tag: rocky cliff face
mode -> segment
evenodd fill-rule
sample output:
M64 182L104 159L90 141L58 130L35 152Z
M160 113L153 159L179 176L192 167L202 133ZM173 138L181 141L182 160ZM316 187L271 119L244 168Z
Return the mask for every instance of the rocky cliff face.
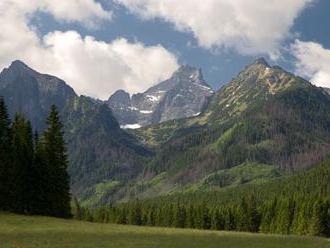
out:
M56 77L40 73L30 68L21 61L14 61L11 65L0 73L0 95L4 97L9 109L11 116L16 112L20 112L27 116L31 121L34 127L40 130L44 128L45 119L52 104L56 104L59 110L62 110L66 104L71 98L76 96L75 91L62 80Z
M203 78L201 70L187 65L183 65L172 76L171 78L156 85L145 91L147 92L135 94L130 98L128 94L122 90L118 91L108 99L108 103L123 128L134 128L162 122L170 120L177 119L199 115L203 110L209 98L213 95L213 91Z

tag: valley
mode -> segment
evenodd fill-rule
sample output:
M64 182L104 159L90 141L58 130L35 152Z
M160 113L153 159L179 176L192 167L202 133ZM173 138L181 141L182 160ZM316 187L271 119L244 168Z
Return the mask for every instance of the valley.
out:
M330 248L330 27L330 0L180 0L32 0L0 0L0 20L2 31L0 35L0 248L109 248L195 248Z
M215 93L207 87L200 70L187 66L181 67L170 79L155 86L139 96L148 99L137 106L127 93L120 91L105 102L85 96L78 96L66 83L55 77L37 72L18 60L0 74L0 95L4 96L11 117L18 111L31 120L32 125L38 131L43 131L43 122L34 116L43 116L52 102L60 102L59 110L64 126L64 138L68 148L68 172L71 177L71 192L75 205L73 212L75 218L96 222L219 230L226 231L244 231L270 233L328 236L329 206L329 189L325 182L329 181L330 135L330 95L323 89L277 66L271 66L262 58L248 65L230 82ZM155 122L140 119L140 123L125 122L122 110L146 108L145 103L154 111L168 98L167 94L172 95L173 105L169 104L160 116L167 112L177 113L177 117L162 117ZM185 97L187 101L176 107L176 95L187 94L197 85L202 91L193 90L194 98ZM152 92L167 91L159 97L160 102L150 97ZM243 221L241 214L246 211L252 215ZM128 129L122 125L140 125L137 129ZM196 97L206 101L196 107ZM21 83L31 95L23 95ZM279 185L286 186L286 192L277 190ZM174 112L182 107L185 112ZM149 100L156 106L148 105Z
M73 195L78 198L83 206L99 206L108 202L125 201L137 198L147 198L179 192L192 192L202 190L218 190L246 184L259 184L285 175L289 175L307 169L329 157L330 137L330 96L323 89L313 86L307 81L288 72L277 66L271 66L262 57L246 67L230 82L214 93L203 79L201 70L188 66L183 66L168 80L158 84L139 96L144 102L137 104L137 95L132 98L125 92L119 90L106 102L84 96L79 96L63 81L53 76L41 74L30 68L21 61L16 61L0 75L0 95L4 96L11 118L18 110L32 120L32 125L40 131L44 125L39 116L44 116L51 103L58 103L65 130L65 135L70 163L71 186ZM122 110L135 108L156 111L162 105L167 106L165 111L177 114L172 117L160 117L156 123L141 120L138 125L143 127L136 129L122 129L120 125L135 125L136 121L123 121ZM154 101L158 96L149 97L156 92L164 92L158 98L166 102L169 96L173 98L169 103ZM178 103L175 96L187 94L185 102ZM193 92L193 98L187 97ZM148 102L156 105L150 107Z

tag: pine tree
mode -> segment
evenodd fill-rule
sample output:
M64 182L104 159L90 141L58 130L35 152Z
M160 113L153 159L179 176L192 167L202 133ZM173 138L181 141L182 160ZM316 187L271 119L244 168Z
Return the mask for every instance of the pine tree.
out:
M186 226L189 228L196 228L195 222L196 222L195 208L191 205L190 204L187 210L187 215L186 220L187 218L187 222Z
M184 228L186 223L186 212L185 208L178 205L174 207L174 227L179 228Z
M238 226L238 230L241 231L245 231L245 232L249 231L250 225L250 218L248 208L248 204L245 197L243 197L240 205L238 208L237 212Z
M43 157L48 173L48 178L46 179L48 184L47 191L47 195L48 201L51 205L49 206L50 214L54 216L67 218L71 216L70 201L70 195L69 176L67 172L68 162L64 140L63 135L63 126L60 120L59 114L55 105L53 105L50 112L49 116L47 120L47 128L44 133L42 142L43 148Z
M312 216L311 220L309 233L312 235L317 236L324 236L326 235L327 225L327 217L326 217L328 209L327 208L327 204L325 203L320 199L316 200L318 201L315 201L312 211Z
M30 122L25 119L22 115L18 114L15 117L12 127L12 136L13 156L13 160L12 164L13 168L13 173L12 177L13 183L13 190L14 196L13 209L15 212L29 214L33 213L33 208L31 199L35 196L34 191L35 188L33 183L34 169L33 171L34 155L34 148L33 141L32 128Z
M74 218L78 220L82 220L83 216L82 210L78 200L75 196L73 199L73 205L72 210Z
M11 177L10 173L11 161L12 157L11 156L11 137L10 122L7 111L4 101L2 97L0 97L0 210L10 210L10 202L13 200L10 193L12 190L10 183L10 179Z
M259 231L260 223L260 215L257 208L257 203L255 198L253 194L252 194L248 202L248 208L247 212L249 227L248 226L248 231L253 232L257 232Z
M281 204L278 205L277 213L276 228L276 232L282 234L289 234L291 229L291 225L293 220L295 207L292 199L284 199L286 200L282 200Z
M142 223L142 216L141 207L138 201L132 205L129 210L128 221L129 224L136 225L141 225Z

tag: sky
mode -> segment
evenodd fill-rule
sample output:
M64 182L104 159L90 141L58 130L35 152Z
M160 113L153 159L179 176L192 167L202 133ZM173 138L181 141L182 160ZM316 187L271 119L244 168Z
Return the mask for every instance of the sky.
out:
M66 81L78 93L105 100L118 89L123 89L131 93L142 92L151 86L170 77L173 72L182 64L189 64L202 69L206 81L215 89L228 82L248 64L260 57L264 57L273 65L278 65L307 79L319 86L330 87L330 20L330 0L324 0L182 0L28 0L0 0L0 24L2 28L0 35L0 69L8 67L13 60L19 59L40 72L54 75Z

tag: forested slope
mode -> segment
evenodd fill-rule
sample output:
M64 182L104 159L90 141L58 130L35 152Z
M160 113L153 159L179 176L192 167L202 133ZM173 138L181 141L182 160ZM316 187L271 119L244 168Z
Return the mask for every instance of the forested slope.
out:
M326 161L305 172L301 172L296 175L273 180L259 185L249 185L241 186L216 192L198 192L186 194L176 194L144 200L137 200L102 208L92 212L81 208L75 217L88 219L94 221L141 225L222 230L227 230L304 235L311 235L330 236L330 161Z

